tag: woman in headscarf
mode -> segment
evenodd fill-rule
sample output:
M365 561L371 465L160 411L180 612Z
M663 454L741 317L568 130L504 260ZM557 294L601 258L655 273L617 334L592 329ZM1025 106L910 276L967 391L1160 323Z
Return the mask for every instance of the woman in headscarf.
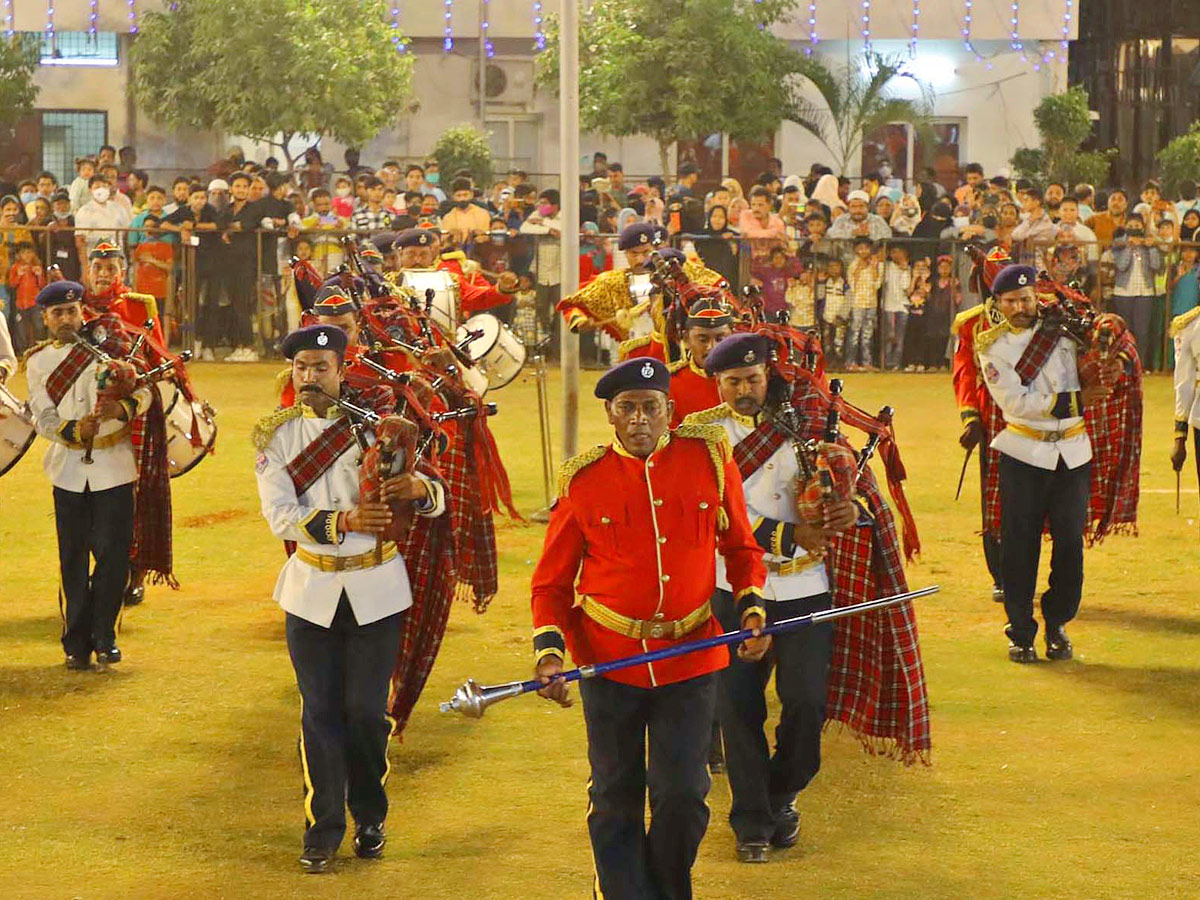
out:
M731 197L735 200L740 199L745 200L744 192L739 182L735 178L729 177L721 181L722 187L730 193Z
M715 205L709 211L705 227L703 231L704 237L695 240L696 251L706 266L724 276L736 291L738 284L738 232L729 225L727 209L720 205Z
M783 191L795 187L799 192L799 203L802 207L807 203L807 198L804 187L803 181L797 174L787 176L783 183Z
M911 235L919 222L921 217L921 208L918 198L913 194L904 194L891 217L890 225L894 233L906 235Z
M837 177L831 174L823 174L818 181L811 194L811 201L821 204L825 209L827 218L831 223L839 215L846 210L846 206L839 196L839 182Z
M879 216L886 222L890 221L895 210L895 205L890 197L881 193L875 197L870 211Z
M1020 222L1020 213L1016 203L1005 199L1000 205L998 211L998 223L996 229L997 242L1011 248L1013 231Z
M1200 243L1200 211L1194 208L1186 211L1182 219L1179 234L1179 239L1181 243Z
M953 238L953 227L951 221L953 208L949 199L942 198L932 203L927 213L917 225L912 234L914 241L912 255L912 259L929 258L932 264L935 257L948 252L949 246L942 243L942 238Z

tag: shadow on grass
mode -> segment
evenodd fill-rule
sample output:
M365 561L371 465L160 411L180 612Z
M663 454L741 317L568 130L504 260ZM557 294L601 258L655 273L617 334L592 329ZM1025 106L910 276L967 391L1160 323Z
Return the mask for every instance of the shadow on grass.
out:
M0 667L0 695L7 699L51 701L69 696L81 695L93 699L129 677L117 667L107 667L103 669L93 666L90 671L69 671L59 662L53 665L22 668Z
M0 621L0 640L27 641L57 640L61 634L61 618L55 615L49 615L35 618L23 618Z
M1062 667L1064 674L1088 685L1098 687L1106 691L1120 691L1138 699L1139 703L1156 700L1169 705L1189 719L1200 719L1200 708L1195 701L1200 694L1200 668L1190 667L1171 668L1161 667L1121 667L1102 664L1078 664L1068 667Z
M1080 615L1081 620L1101 622L1153 632L1167 632L1186 635L1200 635L1200 617L1192 617L1088 605L1082 611Z

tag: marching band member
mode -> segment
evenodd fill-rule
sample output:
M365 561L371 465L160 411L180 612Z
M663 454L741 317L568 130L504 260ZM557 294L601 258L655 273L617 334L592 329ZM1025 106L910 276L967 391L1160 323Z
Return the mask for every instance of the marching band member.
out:
M1047 523L1053 544L1049 587L1041 599L1047 657L1054 660L1071 659L1072 646L1063 627L1077 615L1082 592L1084 533L1088 523L1092 446L1083 418L1085 409L1109 396L1117 376L1115 361L1100 370L1097 382L1083 385L1077 366L1076 350L1071 341L1039 326L1035 269L1011 264L997 274L992 285L993 302L1006 321L976 342L986 386L1005 417L1006 427L990 443L1000 454L999 466L1001 513L1002 568L1010 659L1023 664L1037 660L1034 642L1038 627L1032 611L1044 527Z
M511 302L518 286L517 276L511 272L501 273L498 283L494 286L484 278L469 276L450 262L443 265L439 252L439 236L429 228L410 228L400 233L394 245L399 253L399 269L394 273L388 273L389 280L396 284L403 283L403 272L408 269L441 269L447 271L458 285L460 308L458 312L463 320L473 314Z
M819 771L821 735L824 724L828 670L833 648L833 624L778 635L773 639L772 660L735 660L719 675L718 710L733 801L729 819L737 839L737 858L744 863L768 862L767 847L787 848L797 843L800 826L794 800ZM832 602L824 552L833 536L850 528L858 518L857 509L850 500L833 501L826 505L824 521L808 522L799 517L797 499L800 472L793 448L785 441L743 482L747 509L758 545L764 550L768 575L763 593L768 623L829 608ZM721 342L708 354L705 369L715 376L722 402L720 417L705 415L705 421L720 425L733 446L752 435L766 406L769 378L769 341L758 334L737 334ZM763 687L769 682L772 665L782 706L773 755L762 732L767 713ZM720 561L713 605L724 629L737 628L736 605Z
M1186 443L1189 426L1193 429L1197 469L1200 475L1200 378L1200 306L1172 320L1170 329L1175 349L1174 388L1175 403L1174 416L1175 439L1171 456L1172 466L1177 473L1181 470L1187 455Z
M101 666L122 661L116 642L115 626L130 571L130 550L134 535L134 484L139 474L130 432L134 418L146 412L151 402L150 388L142 386L120 399L101 394L99 361L72 340L83 326L83 285L61 279L42 289L37 298L51 340L35 346L25 358L32 411L38 433L51 442L43 463L53 488L65 620L62 641L67 669L88 670L92 652ZM96 564L89 574L89 556L94 557Z
M165 351L166 343L162 329L161 316L154 296L133 291L124 283L125 257L120 247L107 241L101 241L88 254L87 292L84 299L86 306L93 310L111 310L128 324L139 330L151 319L155 322L152 336L159 347Z
M672 411L667 367L658 360L637 359L615 366L596 384L616 439L567 461L532 584L534 648L542 695L569 706L568 686L558 679L567 648L577 664L593 663L720 633L710 602L714 583L714 550L722 555L737 607L735 618L743 627L760 628L764 615L760 591L766 573L746 515L740 480L722 431L707 425L667 430ZM588 822L596 869L595 896L624 900L691 897L690 871L710 816L705 801L711 782L706 766L716 698L716 673L728 664L728 650L720 648L627 669L581 682L591 770ZM759 659L769 647L770 637L755 637L739 646L742 658ZM643 817L648 788L651 812L648 831ZM575 604L577 575L582 604Z
M292 361L293 384L300 402L269 415L255 427L256 469L263 514L275 536L298 545L279 575L273 595L285 612L287 642L301 698L301 752L305 786L306 827L301 866L308 873L326 872L344 835L347 803L356 823L355 851L363 859L382 856L386 812L387 742L393 726L386 714L389 680L401 635L401 615L412 603L409 577L394 543L376 541L392 519L388 501L413 501L419 516L438 517L446 511L442 484L425 473L393 476L382 483L380 503L360 502L356 441L347 419L329 398L346 396L343 381L347 337L339 327L317 324L293 331L283 342L284 355Z
M688 415L718 405L721 400L715 379L705 371L705 362L711 350L724 338L731 334L734 321L732 309L719 298L702 298L693 302L689 310L682 342L683 353L681 359L668 365L671 372L670 396L675 408L670 426L675 427Z

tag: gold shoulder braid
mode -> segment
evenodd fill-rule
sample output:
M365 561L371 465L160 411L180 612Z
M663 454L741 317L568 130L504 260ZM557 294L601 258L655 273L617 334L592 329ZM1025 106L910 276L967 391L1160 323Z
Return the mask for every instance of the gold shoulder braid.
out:
M53 339L45 339L35 343L25 350L22 354L19 361L18 370L23 373L25 370L29 359L38 352L44 348L54 343Z
M705 266L700 262L688 259L683 264L683 271L688 280L696 284L707 286L713 286L725 277Z
M1000 337L1005 334L1011 333L1012 327L1007 318L996 307L993 300L989 299L984 305L983 320L980 324L975 340L974 347L977 354L986 350Z
M261 452L268 446L274 434L279 427L289 420L300 417L303 413L302 407L298 404L290 407L281 407L259 420L253 428L251 434L251 440L256 449Z
M1200 305L1191 310L1173 319L1170 324L1169 335L1173 337L1180 333L1200 316Z
M685 417L680 427L691 425L710 425L730 416L731 410L727 404L721 403L708 409L694 412Z
M578 472L602 458L608 450L608 445L600 444L564 461L560 466L559 475L558 492L559 496L565 496L571 481Z
M627 358L629 353L635 350L648 345L652 339L652 335L647 335L629 339L621 342L618 346L618 356L622 361Z
M292 374L292 370L290 366L281 370L275 377L275 383L274 388L276 397L281 397L284 390L291 380Z
M694 416L689 416L673 433L674 437L696 439L705 441L713 464L718 486L718 494L717 529L723 531L729 527L728 517L723 507L725 491L725 465L732 456L732 449L724 429L720 425L700 424L694 421Z
M688 366L689 358L685 355L678 360L667 364L668 371L672 375L682 370Z
M630 308L634 305L629 285L628 269L602 271L583 288L561 301L564 305L576 305L585 310L588 315L598 322L613 318L618 311Z
M953 323L953 330L956 331L969 321L974 318L982 314L985 310L984 304L978 304L968 309L963 311L956 316Z

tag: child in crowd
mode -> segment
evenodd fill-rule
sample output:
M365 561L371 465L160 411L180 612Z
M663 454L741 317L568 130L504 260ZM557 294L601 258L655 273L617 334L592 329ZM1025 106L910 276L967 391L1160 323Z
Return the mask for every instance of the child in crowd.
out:
M26 349L40 339L42 317L36 306L37 295L46 283L45 271L31 242L24 241L16 245L16 260L9 270L7 280L15 306L14 322L16 329L13 338L18 351Z
M537 294L532 275L528 271L519 273L518 289L514 297L513 329L527 347L532 348L547 335L537 308Z
M831 365L840 366L845 363L847 329L850 316L850 302L848 296L848 286L844 274L844 263L840 257L831 257L828 263L828 273L825 280L825 294L823 316L825 327L824 345Z
M900 367L903 357L905 332L908 316L909 292L912 280L912 270L909 257L909 248L900 242L889 246L889 258L884 267L882 300L883 324L883 361L885 369L896 369Z
M798 272L796 260L787 256L785 249L781 246L776 246L771 249L768 262L753 261L751 265L751 277L762 287L762 297L765 314L772 322L781 311L785 311L787 307L786 295L789 278L794 277Z
M849 335L845 357L849 370L872 369L873 345L878 309L878 295L882 280L882 265L875 253L875 246L869 237L859 236L854 239L853 246L854 257L851 262L848 277L851 300Z
M145 217L142 224L143 233L133 252L134 274L134 289L139 292L149 294L156 298L160 310L167 310L167 300L171 295L171 282L174 271L174 245L166 240L161 227L161 217L151 213Z
M344 252L340 243L341 231L349 227L349 221L337 214L333 207L333 199L327 189L315 188L310 192L311 210L300 222L301 230L307 233L314 267L323 277L337 270L344 260Z
M802 269L795 277L789 278L786 299L790 310L789 317L790 324L800 328L811 328L816 324L815 303L815 273L813 261L809 260L804 263Z
M96 163L94 159L89 157L80 157L75 160L77 176L71 183L69 187L70 211L72 215L76 212L91 199L89 188L89 182L96 170Z
M937 269L925 305L925 320L924 324L925 340L924 363L927 370L941 369L948 365L949 357L948 349L951 322L960 304L961 297L957 280L953 271L953 258L949 255L940 255L936 262Z
M1181 247L1181 258L1172 268L1173 282L1171 290L1169 317L1173 318L1183 314L1200 305L1200 251L1195 245ZM1174 349L1172 341L1169 351L1169 365L1174 368Z
M354 187L352 179L347 175L338 175L334 181L334 187L331 202L331 208L334 215L347 220L353 215L355 204Z
M922 257L912 265L913 273L909 291L908 316L903 344L904 348L903 360L905 364L905 371L924 371L925 329L925 320L926 304L932 288L930 276L931 269L928 258Z

